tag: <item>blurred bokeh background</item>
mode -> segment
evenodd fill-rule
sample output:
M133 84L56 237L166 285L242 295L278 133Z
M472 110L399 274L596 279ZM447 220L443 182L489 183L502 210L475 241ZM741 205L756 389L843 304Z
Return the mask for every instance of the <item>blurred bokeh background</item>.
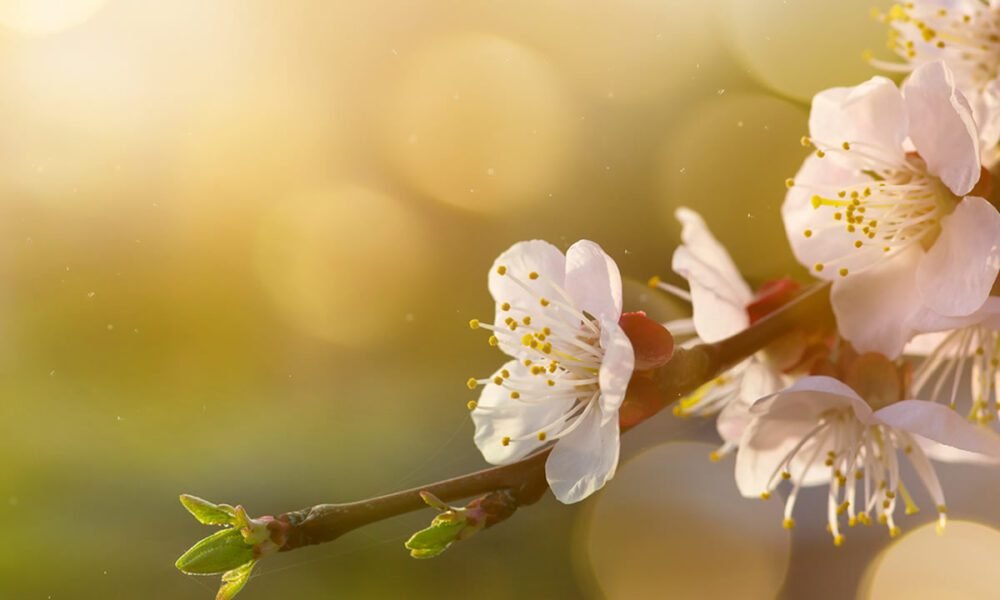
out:
M885 31L869 17L870 0L399 0L270 2L262 0L0 0L0 595L4 598L211 598L218 579L184 577L171 563L205 532L176 502L181 491L247 506L253 514L277 513L321 502L347 501L482 467L472 441L465 378L490 372L500 357L466 323L492 313L484 275L495 255L517 240L542 236L564 247L581 237L596 240L618 260L627 281L628 306L666 320L686 310L641 285L652 274L666 275L678 232L671 213L680 204L700 210L752 282L798 271L786 247L777 211L789 176L801 162L809 97L823 87L854 84L871 75L860 54L884 46ZM1000 474L971 466L942 468L953 524L943 538L926 528L932 513L901 519L906 535L890 544L884 529L849 530L846 547L835 549L823 527L824 491L806 493L794 534L781 530L780 503L743 500L732 483L732 461L709 463L713 425L664 414L626 437L620 474L606 491L575 508L550 499L432 561L410 560L401 543L431 517L429 511L379 524L330 544L267 560L242 597L253 598L887 598L996 597L987 575L1000 557L996 496Z

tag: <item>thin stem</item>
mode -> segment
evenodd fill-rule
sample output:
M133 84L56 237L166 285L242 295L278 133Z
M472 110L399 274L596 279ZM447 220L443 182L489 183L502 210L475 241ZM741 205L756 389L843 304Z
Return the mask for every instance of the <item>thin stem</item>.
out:
M548 487L545 476L545 461L551 449L545 449L516 463L487 469L381 496L345 504L323 504L279 515L276 520L286 525L285 540L280 551L289 551L304 546L329 542L356 528L427 507L419 493L426 490L444 501L449 502L502 490L509 492L517 506L531 505L543 496ZM704 344L685 350L677 350L671 360L652 374L652 379L660 393L654 405L644 410L640 419L628 426L626 430L656 414L666 406L694 390L730 367L749 357L786 333L799 328L820 328L834 323L829 304L829 284L817 284L807 289L794 300L737 335L713 344Z

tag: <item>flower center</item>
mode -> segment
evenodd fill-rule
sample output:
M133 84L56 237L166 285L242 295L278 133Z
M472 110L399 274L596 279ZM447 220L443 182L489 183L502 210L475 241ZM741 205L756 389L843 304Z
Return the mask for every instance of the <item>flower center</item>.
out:
M828 528L836 545L841 545L845 539L840 530L840 517L846 513L848 526L852 527L859 523L869 525L873 513L880 523L887 526L892 537L900 533L893 517L900 496L909 515L919 511L900 478L899 449L908 457L937 505L939 516L939 527L943 527L946 513L943 495L936 475L926 456L909 434L886 426L861 424L850 408L832 408L820 414L815 425L785 456L772 475L767 489L773 489L783 480L791 481L792 489L785 504L784 527L794 528L793 510L799 493L810 470L826 467L831 471L827 504ZM766 500L771 493L765 492L763 496Z
M600 324L575 305L569 295L561 285L544 279L537 272L517 273L505 266L499 266L496 274L511 280L523 292L508 300L497 299L497 320L492 326L473 318L470 322L471 329L486 329L493 332L489 339L490 346L499 346L518 360L516 367L502 369L487 379L468 379L468 387L473 390L480 385L500 386L512 401L529 405L560 401L569 404L568 410L555 415L550 422L528 434L502 438L503 446L523 439L554 440L571 432L584 415L593 410L600 393L598 374L605 350L600 346ZM484 411L501 410L471 402L470 408Z
M970 83L980 90L1000 75L1000 11L989 7L986 3L968 2L962 3L961 9L947 9L930 2L918 3L895 4L886 15L873 11L874 16L891 27L889 31L889 47L899 56L910 62L943 60L950 65L963 65L961 76L968 78ZM874 66L888 70L901 71L911 70L908 66L871 60Z
M837 187L787 180L788 187L801 185L812 193L812 208L822 214L818 225L802 230L805 238L812 238L828 229L843 229L848 235L844 237L842 255L827 262L814 264L813 268L817 273L834 267L841 276L848 276L848 269L840 264L847 260L852 252L876 249L885 254L893 254L913 244L929 247L940 233L940 219L951 213L960 200L938 178L928 174L925 161L915 153L909 153L902 160L888 155L870 144L844 141L839 146L804 137L802 144L816 148L816 156L823 159L828 154L838 155L860 175L858 183Z

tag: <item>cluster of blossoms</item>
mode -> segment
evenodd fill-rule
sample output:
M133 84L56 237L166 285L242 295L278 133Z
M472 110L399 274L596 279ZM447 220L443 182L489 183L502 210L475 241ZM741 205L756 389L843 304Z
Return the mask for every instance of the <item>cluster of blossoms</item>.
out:
M988 463L1000 460L1000 437L990 425L997 418L1000 381L1000 214L991 200L990 172L1000 135L1000 2L977 0L928 0L900 5L881 17L891 26L890 46L906 63L872 63L908 74L901 86L880 75L854 87L831 88L814 96L805 146L812 151L789 181L781 213L794 257L818 279L829 281L836 329L793 330L679 401L673 412L679 416L715 417L722 444L712 459L735 453L735 479L744 496L768 498L780 488L786 495L784 526L794 527L793 510L802 487L828 487L827 526L837 546L843 542L842 525L881 523L895 536L899 531L894 516L900 504L908 515L918 509L900 474L908 461L945 523L945 498L931 459ZM635 376L657 368L669 359L673 341L649 336L649 320L642 313L623 313L621 276L613 260L594 242L580 240L564 253L544 241L518 242L498 258L488 277L497 312L491 324L474 320L471 327L491 331L490 342L511 358L492 377L468 380L470 389L482 388L478 401L470 402L477 446L489 462L502 465L547 448L546 476L558 500L577 503L613 478L618 462L622 407ZM797 296L800 285L786 277L751 288L697 212L678 209L682 243L673 255L672 270L687 282L686 289L654 277L649 284L691 304L692 318L662 324L686 346L717 342L741 332Z

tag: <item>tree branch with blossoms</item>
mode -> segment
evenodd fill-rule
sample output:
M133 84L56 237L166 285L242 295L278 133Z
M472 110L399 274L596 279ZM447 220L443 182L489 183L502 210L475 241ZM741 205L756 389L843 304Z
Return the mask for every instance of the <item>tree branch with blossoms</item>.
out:
M203 524L225 527L196 544L177 561L177 567L187 574L225 574L219 598L231 598L243 587L231 585L234 580L245 582L257 560L273 554L332 541L357 528L430 506L442 511L430 528L416 534L407 544L415 558L439 554L452 543L509 518L518 508L534 504L549 488L545 467L552 448L544 448L512 463L378 497L342 504L323 504L296 511L251 520L240 506L219 505L188 495L181 496L182 504ZM639 313L625 313L620 321L634 348L636 370L614 422L625 432L660 412L665 407L707 383L728 368L793 331L828 331L834 321L828 303L828 286L818 284L792 297L747 329L722 341L676 349L668 331ZM475 497L465 508L450 508L443 503Z
M901 86L880 75L856 86L828 89L814 96L804 145L811 152L788 185L781 215L794 256L820 281L804 289L786 276L752 289L699 214L685 207L677 210L682 242L673 255L672 270L687 282L686 289L652 277L649 285L691 304L691 318L659 324L642 313L624 311L619 267L597 244L583 239L563 251L542 240L519 242L500 255L489 271L488 284L497 309L491 322L471 320L508 359L490 376L467 381L479 399L469 402L478 450L494 467L383 496L342 504L323 504L274 516L251 518L243 508L182 495L182 504L203 524L223 527L181 555L176 567L188 574L223 574L218 600L230 599L242 589L259 559L332 540L360 527L429 506L439 513L405 544L415 558L430 558L537 501L549 490L561 503L579 503L613 479L619 463L620 435L672 405L678 416L714 418L722 443L712 457L736 453L734 477L742 496L767 499L782 485L787 489L782 526L794 528L796 501L804 487L827 487L826 523L834 545L844 544L846 528L877 523L898 536L897 508L910 515L919 509L900 466L907 462L936 507L939 529L946 525L945 495L931 460L963 461L994 465L1000 462L1000 436L995 431L1000 385L1000 218L991 183L1000 141L1000 1L962 0L946 5L926 0L895 7L879 18L892 27L891 45L904 63L870 62L877 67L907 74Z

